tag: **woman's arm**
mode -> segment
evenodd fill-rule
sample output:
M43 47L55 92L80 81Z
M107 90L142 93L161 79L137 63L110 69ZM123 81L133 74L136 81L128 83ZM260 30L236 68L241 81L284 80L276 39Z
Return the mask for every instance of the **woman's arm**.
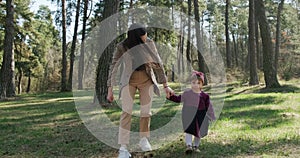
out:
M115 78L117 70L118 65L120 64L119 60L125 51L125 48L121 45L123 44L118 44L116 49L113 55L112 62L110 65L109 74L108 73L107 88L108 86L107 99L110 103L111 102L114 100L113 93L113 86L115 82Z
M117 67L118 67L120 63L119 60L125 51L125 49L121 43L120 42L117 46L117 47L113 55L112 61L110 65L108 77L107 84L108 87L112 87L115 82L115 75L116 77Z
M167 80L167 76L165 75L165 71L163 65L163 63L158 52L154 42L152 40L148 40L148 45L151 50L154 54L152 54L153 61L154 60L155 60L152 64L151 62L151 67L152 67L156 76L156 78L157 82L163 84L164 89L167 96L167 98L168 98L173 95L174 95L174 91L168 86Z
M165 86L167 85L167 76L166 78L165 71L163 65L163 63L159 54L155 45L154 41L150 40L149 41L148 39L147 44L151 50L151 55L153 60L154 60L151 64L151 66L153 69L156 76L157 82L161 84L166 84L166 85L163 86Z

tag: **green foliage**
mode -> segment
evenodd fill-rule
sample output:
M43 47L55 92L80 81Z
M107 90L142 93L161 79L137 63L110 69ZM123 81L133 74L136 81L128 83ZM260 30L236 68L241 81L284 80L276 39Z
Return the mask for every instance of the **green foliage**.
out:
M76 9L76 1L74 0L65 0L66 8L66 22L67 26L70 26L72 22L72 17L76 15L74 14ZM61 22L62 22L61 1L62 0L51 0L51 2L56 2L56 5L59 6L55 13L55 22L56 26L60 27L62 26Z
M50 9L46 6L41 6L36 15L29 11L28 5L30 4L21 2L16 10L17 15L22 15L17 17L21 18L17 21L22 21L22 25L16 25L16 34L14 43L15 45L15 56L16 70L17 68L16 75L19 76L23 76L23 72L25 75L25 77L33 77L38 78L42 81L47 80L47 78L43 78L45 73L45 69L49 62L53 62L47 60L46 56L51 50L55 50L59 45L59 34L53 25ZM36 87L37 83L32 86Z
M60 43L59 40L59 33L53 25L50 9L46 6L41 6L40 10L35 14L29 10L30 0L14 0L15 12L15 37L14 44L16 72L16 76L34 77L40 79L40 81L43 81L43 74L44 74L46 65L48 65L49 60L46 59L47 54L51 52L51 50L56 50ZM5 16L5 3L0 2L0 19L2 19L0 23L0 60L2 65L3 52ZM33 84L35 88L37 83Z

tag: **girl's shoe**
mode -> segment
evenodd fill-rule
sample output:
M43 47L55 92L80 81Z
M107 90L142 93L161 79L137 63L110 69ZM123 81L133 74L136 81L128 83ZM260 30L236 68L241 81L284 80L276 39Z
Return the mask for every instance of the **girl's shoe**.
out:
M198 147L199 146L193 146L193 151L199 153L200 151Z
M126 148L121 147L119 150L119 154L118 158L131 158L131 154L129 152Z
M188 145L185 151L186 154L191 154L193 150L192 146Z

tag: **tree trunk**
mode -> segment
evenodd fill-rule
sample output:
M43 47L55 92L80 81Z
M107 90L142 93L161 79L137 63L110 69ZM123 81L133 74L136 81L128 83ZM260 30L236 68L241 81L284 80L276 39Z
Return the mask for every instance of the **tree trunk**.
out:
M232 65L236 65L234 66L238 67L238 53L236 39L235 35L235 31L232 32L233 47L233 59L234 63L233 61L234 64Z
M109 67L111 62L113 53L115 49L116 41L117 40L113 40L105 50L99 59L99 60L96 72L96 95L100 104L107 103L106 97L107 95L107 88L108 90L107 83L108 75L109 71ZM104 19L118 12L119 4L119 0L105 0L104 3L104 9L103 13ZM117 24L115 23L111 23L109 27L114 28L116 31L117 29Z
M28 77L27 88L26 89L26 93L29 93L30 92L31 80L31 73L29 73Z
M131 14L131 22L134 23L135 19L134 18L134 14L135 13L131 12L132 16ZM132 9L133 9L133 0L130 0L129 8Z
M200 22L199 9L198 0L194 0L194 8L195 20L196 36L198 57L198 67L199 71L206 73L205 68L205 64L204 57L202 55L200 50L201 46L201 37L200 26ZM205 76L205 84L207 83L207 79Z
M63 39L62 44L62 63L61 80L61 90L62 92L67 91L66 75L67 73L67 61L66 54L67 50L66 39L66 3L65 5L66 1L64 0L62 0L62 41Z
M259 83L258 80L256 64L255 53L256 46L255 39L255 13L254 8L255 10L254 4L254 0L249 0L249 17L248 21L249 35L249 51L248 51L250 58L250 66L249 64L250 72L250 78L249 85L256 85Z
M84 62L85 46L85 38L86 28L87 14L88 4L88 0L84 0L84 9L83 22L82 37L81 41L82 40L81 44L80 53L79 61L78 72L78 89L81 90L83 89L83 79L84 75L83 77L84 71Z
M45 65L43 78L42 83L42 87L41 85L42 92L46 91L48 89L49 83L49 74L51 74L51 72L49 72L49 61L47 61L46 65Z
M191 65L192 67L191 62L191 41L190 43L191 39L191 18L192 14L191 13L192 6L191 2L192 4L191 0L188 0L188 29L187 44L186 54L187 62L187 70L190 71L191 71Z
M263 53L263 66L264 76L266 87L267 88L281 87L280 86L280 85L277 78L277 75L274 64L274 56L273 52L274 50L272 45L271 36L270 30L265 11L265 8L263 0L257 0L255 3L256 6L255 6L258 12L258 16L261 36L262 37Z
M181 51L182 47L181 43L183 42L181 42L182 38L180 34L178 37L179 38L178 42L177 53L177 74L180 75L181 73ZM181 31L182 33L182 28Z
M230 42L229 27L229 14L230 0L226 0L226 4L225 17L225 28L226 44L226 59L227 67L230 68L231 68L232 65L231 60L232 57L231 56Z
M70 57L70 65L69 76L67 89L68 91L72 91L72 87L73 73L74 62L76 46L77 38L78 25L80 10L80 0L77 0L76 12L75 19L74 33L72 41Z
M241 35L241 37L239 39L238 43L240 50L240 52L245 52L244 40L245 42L246 40L245 36L244 38L245 35ZM245 59L242 55L241 60L244 62L241 63L241 67L243 71L247 71L249 69L246 69L246 64L247 60L246 59L248 58Z
M183 33L181 37L182 38L181 43L181 52L180 50L181 56L181 60L180 58L181 61L181 65L182 63L181 68L183 75L185 71L184 55L184 48L185 36L185 32L183 29Z
M280 38L281 30L281 13L283 9L284 1L285 0L281 0L278 6L277 18L276 29L276 37L275 52L275 71L277 72L278 62L278 58L280 51L279 53L280 49L280 45L281 37Z
M258 19L257 17L258 15L256 9L255 10L255 15L256 13L255 22L255 32L256 48L257 64L257 68L261 70L262 70L262 58L260 45L259 38L260 38L259 33Z
M15 96L15 82L14 71L15 67L14 56L13 46L14 34L14 7L13 0L6 0L6 8L5 29L4 50L2 66L1 71L0 95L0 98L4 98L11 97Z
M183 21L182 15L182 11L181 9L180 16L180 35L178 36L179 40L178 40L177 55L177 74L180 75L181 73L181 63L182 63L181 59L182 59L181 57L182 53L181 55L181 51L183 48L182 41L183 31L184 33L183 26L184 26Z
M22 81L23 73L21 68L17 70L19 71L18 83L18 94L21 94L22 92L22 83L21 85Z
M171 79L172 82L175 82L175 68L174 64L172 64L172 68Z

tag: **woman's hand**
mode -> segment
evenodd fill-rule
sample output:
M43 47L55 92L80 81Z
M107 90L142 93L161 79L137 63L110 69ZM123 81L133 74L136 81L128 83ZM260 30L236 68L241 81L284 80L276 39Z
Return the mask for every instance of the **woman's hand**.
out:
M169 87L167 85L164 89L166 94L166 98L168 98L169 100L170 96L174 95L174 91Z
M108 102L111 102L109 103L113 102L114 99L112 87L109 87L108 89L107 98Z

